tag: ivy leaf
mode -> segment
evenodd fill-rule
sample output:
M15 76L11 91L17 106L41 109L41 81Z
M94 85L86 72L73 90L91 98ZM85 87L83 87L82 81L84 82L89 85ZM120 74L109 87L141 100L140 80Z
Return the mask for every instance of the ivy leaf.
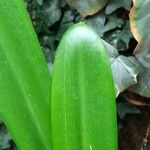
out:
M41 5L43 4L43 0L37 0L37 2L40 6Z
M130 30L129 21L125 21L125 23L122 30L120 30L122 31L117 34L118 39L119 39L125 43L126 47L127 50L129 47L129 42L132 37L131 31Z
M137 79L138 79L138 80L137 84L131 87L130 90L136 93L145 97L150 98L150 79L149 81L150 77L150 69L145 68L144 67L143 72L140 73Z
M150 32L149 28L150 20L149 10L150 8L150 1L148 0L140 1L142 0L134 0L134 5L130 13L130 20L131 30L134 36L138 42L138 44L134 52L134 53L139 61L143 66L144 68L143 70L138 77L138 84L134 86L131 88L129 89L132 90L134 92L146 97L150 97L150 83L149 79L150 75Z
M135 57L128 57L122 56L118 56L114 61L112 64L112 68L113 72L114 80L116 84L114 85L116 85L117 95L132 85L136 84L137 82L137 76L139 73L139 65Z
M64 23L73 22L74 18L74 15L72 11L68 10L67 11L66 10L62 19L62 23Z
M130 20L131 30L134 36L138 42L138 46L136 48L134 52L135 54L145 52L150 52L150 32L148 24L150 23L150 17L149 13L150 5L150 1L148 0L140 1L142 0L134 0L134 5L131 10L130 13Z
M85 0L66 0L70 6L78 10L79 13L84 16L92 15L96 13L104 7L108 1L109 0L91 0L93 1Z
M65 11L65 12L61 22L59 30L56 37L57 40L60 40L61 37L66 30L74 24L74 22L73 22L75 17L72 11L69 10Z
M132 36L131 32L130 31L129 23L130 22L126 21L122 28L123 29L118 29L112 32L110 32L104 35L104 39L109 43L115 47L118 51L122 51L128 49L129 47L129 43Z
M108 16L108 21L103 29L103 33L109 31L118 27L119 28L121 28L124 22L122 19L118 18L117 18L116 14L113 14Z
M124 8L127 10L129 10L131 6L132 2L131 0L110 0L107 6L105 11L107 15L108 14L111 14L112 13L119 8L123 7Z
M116 49L104 41L103 41L108 50L108 54L110 58L111 66L113 74L114 84L115 82L116 96L117 96L123 91L128 88L132 85L136 84L137 83L137 79L136 78L139 73L140 66L138 62L135 57L131 57L119 56L119 55Z
M90 27L94 29L97 34L101 37L103 36L102 30L103 30L105 24L106 18L106 17L105 13L100 13L102 14L98 14L90 17L85 20L85 21Z
M49 27L59 20L61 16L61 11L59 7L59 1L57 0L51 0L49 3L44 5L44 15L43 13L44 20L47 26Z

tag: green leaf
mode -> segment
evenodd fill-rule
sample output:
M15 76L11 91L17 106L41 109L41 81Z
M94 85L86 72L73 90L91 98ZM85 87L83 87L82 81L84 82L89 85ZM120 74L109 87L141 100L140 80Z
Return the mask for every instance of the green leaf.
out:
M108 0L91 0L93 1L85 0L66 0L70 6L78 10L81 15L85 16L92 15L96 13L100 10L107 4Z
M127 10L129 10L131 6L132 2L131 0L110 0L107 6L105 12L107 13L105 14L110 14L117 10L117 9L122 7L126 9Z
M134 36L138 42L138 44L134 52L134 53L139 61L143 65L143 69L141 73L138 78L138 84L131 88L131 90L141 95L146 97L150 97L150 83L149 79L150 75L150 29L149 31L150 17L149 13L150 5L150 1L148 0L140 1L142 0L134 0L134 5L130 13L130 23L132 32Z
M0 114L2 118L10 132L17 145L18 149L23 150L51 150L51 133L50 108L51 86L51 78L38 41L35 33L33 29L32 24L25 8L24 2L21 0L6 0L4 1L0 1L0 69Z
M58 48L54 65L53 79L52 86L52 101L51 105L52 115L52 133L53 143L54 149L73 150L110 150L117 150L117 137L116 116L115 99L114 88L109 60L107 55L107 51L103 43L97 34L90 28L83 23L79 23L70 28L65 34L62 39Z

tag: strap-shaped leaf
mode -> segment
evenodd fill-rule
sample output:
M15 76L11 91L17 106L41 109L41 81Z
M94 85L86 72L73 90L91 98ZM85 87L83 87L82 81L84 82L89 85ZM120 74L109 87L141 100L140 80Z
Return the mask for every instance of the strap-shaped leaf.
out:
M51 150L51 137L50 114L50 101L51 79L39 44L37 38L26 10L25 5L22 0L0 0L0 114L13 137L17 145L20 150Z
M111 70L108 57L106 53L106 49L100 38L96 35L94 31L83 23L79 23L69 29L62 39L58 48L56 57L54 65L53 80L52 85L52 102L51 106L52 116L52 131L53 145L55 150L117 150L117 141L116 118L116 113L115 100L114 87Z

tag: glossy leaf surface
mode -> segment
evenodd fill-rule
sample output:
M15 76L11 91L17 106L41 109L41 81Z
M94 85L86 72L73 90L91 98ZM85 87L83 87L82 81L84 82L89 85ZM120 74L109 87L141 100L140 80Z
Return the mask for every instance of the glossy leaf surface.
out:
M50 106L51 79L39 44L37 38L26 10L25 5L22 0L1 0L0 3L0 114L2 118L12 135L17 145L18 149L23 150L51 150L51 139Z
M54 150L109 150L107 149L116 150L117 148L117 138L116 121L116 117L115 96L114 87L111 70L108 57L106 53L107 50L101 40L98 36L93 30L83 23L79 23L70 28L66 33L62 39L58 48L54 65L53 79L52 86L52 101L51 105L52 115L52 134Z

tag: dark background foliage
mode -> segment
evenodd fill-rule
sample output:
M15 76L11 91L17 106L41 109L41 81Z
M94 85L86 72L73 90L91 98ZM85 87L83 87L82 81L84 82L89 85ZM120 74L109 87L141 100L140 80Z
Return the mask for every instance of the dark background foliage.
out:
M46 60L49 65L50 69L52 69L52 65L54 61L54 58L58 44L62 35L69 27L78 22L84 21L96 31L98 35L118 50L119 54L126 56L131 56L133 51L137 44L137 43L130 31L129 18L129 11L132 6L132 1L130 0L116 1L118 0L110 0L106 7L94 14L90 16L82 15L78 12L83 12L82 7L79 9L75 9L69 5L65 0L25 0L25 4L28 10L37 34L39 40ZM149 108L146 103L147 99L141 102L139 96L124 92L119 95L117 99L118 120L119 150L143 150L150 150L149 139L150 126L149 123L150 121L149 116L150 112ZM10 135L2 121L0 123L0 150L17 150L13 141Z

